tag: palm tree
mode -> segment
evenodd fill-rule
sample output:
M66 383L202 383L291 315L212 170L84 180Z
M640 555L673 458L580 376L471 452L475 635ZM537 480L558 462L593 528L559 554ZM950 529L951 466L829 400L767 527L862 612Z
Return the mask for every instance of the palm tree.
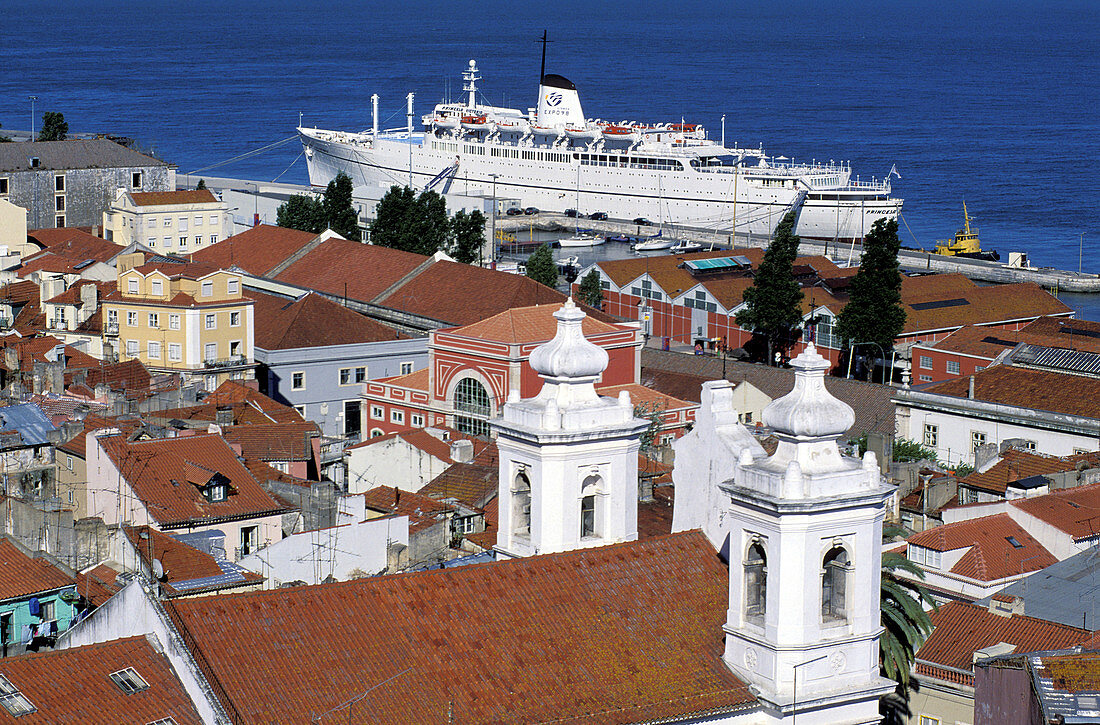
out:
M909 691L919 689L919 684L910 676L917 650L932 631L933 626L924 605L936 606L928 592L921 584L898 575L903 573L923 582L924 572L901 553L884 551L882 557L880 607L884 630L880 638L880 656L883 675L899 683L896 692L883 698L880 710L885 717L883 724L907 722L908 715ZM898 537L906 537L906 531L898 526L886 526L883 531L884 546Z

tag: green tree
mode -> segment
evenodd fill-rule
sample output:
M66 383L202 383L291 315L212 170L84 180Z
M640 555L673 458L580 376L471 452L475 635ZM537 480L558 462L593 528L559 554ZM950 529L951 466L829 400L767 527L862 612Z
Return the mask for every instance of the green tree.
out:
M933 628L929 614L925 609L925 604L935 608L934 602L928 592L919 582L924 580L924 571L900 553L885 550L882 555L880 594L881 623L884 629L880 637L880 655L883 674L900 684L894 694L883 698L882 711L887 717L886 722L907 722L910 689L916 689L916 683L909 677L916 653ZM905 536L906 532L898 526L887 526L883 532L883 547L889 546L896 538Z
M553 258L551 250L547 244L543 244L533 253L529 257L526 264L526 276L552 289L556 289L558 276L557 266Z
M329 182L321 202L323 210L326 226L347 239L358 241L362 238L358 223L358 215L352 200L353 187L351 177L340 171L335 178Z
M204 179L201 178L196 186L196 190L203 190L207 189L207 187Z
M468 214L464 210L460 210L451 218L451 236L453 240L451 255L455 260L463 263L470 264L478 260L485 240L485 216L481 211L475 210Z
M887 357L904 326L907 315L901 305L901 276L898 263L899 244L897 220L878 219L864 240L860 266L851 283L850 299L839 315L836 330L840 337L852 343L876 343Z
M43 124L37 139L39 141L56 141L65 140L69 127L61 112L46 111L43 115Z
M281 227L297 229L317 234L325 230L325 217L322 202L311 195L294 195L277 208L276 224Z
M802 315L800 306L803 296L800 286L793 276L792 267L798 251L799 237L793 234L796 213L792 210L787 213L778 225L760 266L754 276L753 285L742 295L747 307L736 315L736 324L745 329L749 329L766 340L768 365L774 364L774 351L786 349L792 341L795 331L801 325Z
M594 267L581 280L577 290L576 299L581 302L597 309L602 309L603 293L600 272Z
M658 436L661 429L661 415L664 410L664 405L655 401L651 403L640 402L634 406L634 417L648 421L649 425L641 435L639 453L648 456L657 446Z
M915 441L907 439L896 439L893 444L893 452L892 459L896 462L913 462L922 460L926 460L932 462L937 462L937 454L935 450L926 447Z
M426 191L419 194L409 187L400 187L395 185L390 188L378 203L374 220L371 225L371 240L374 244L426 255L450 248L452 236L452 224L447 214L445 200L434 191Z

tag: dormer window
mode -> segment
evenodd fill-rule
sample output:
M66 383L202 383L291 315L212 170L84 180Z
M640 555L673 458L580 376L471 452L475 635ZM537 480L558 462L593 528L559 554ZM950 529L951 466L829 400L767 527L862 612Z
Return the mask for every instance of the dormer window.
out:
M230 494L230 480L222 474L215 472L205 483L199 486L200 491L205 499L209 502L225 502Z
M127 290L129 294L138 294L139 290L139 283L137 279L132 277L128 279L127 286Z
M209 297L213 296L213 282L209 281L201 283L201 297Z
M942 567L942 552L931 549L926 547L909 544L908 549L907 556L912 562L923 565L929 568L938 569Z
M153 280L151 283L151 293L156 296L160 296L163 295L163 282L159 280Z

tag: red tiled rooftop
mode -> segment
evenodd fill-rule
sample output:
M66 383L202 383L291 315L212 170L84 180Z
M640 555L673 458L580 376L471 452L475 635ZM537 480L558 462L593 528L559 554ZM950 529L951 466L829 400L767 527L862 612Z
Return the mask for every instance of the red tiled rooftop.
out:
M631 383L621 385L605 386L596 388L597 393L602 396L617 398L622 391L629 393L632 405L647 405L651 411L655 409L662 412L688 408L698 407L698 404L678 399L666 394L639 384Z
M529 344L545 342L550 340L556 335L558 320L552 315L562 307L557 304L552 304L506 310L486 319L461 327L449 330L446 332L467 337L515 344L520 343ZM594 335L620 331L627 328L621 325L608 324L587 314L582 321L582 332L587 337Z
M145 505L153 519L166 527L186 523L197 524L232 517L271 515L281 513L283 509L259 484L237 458L233 450L219 435L198 435L174 438L127 442L123 436L101 436L100 442L107 454L123 472L135 494ZM210 502L205 499L199 489L216 471L230 480L231 492L226 501Z
M1056 491L1040 496L1012 501L1012 505L1046 523L1068 534L1078 541L1100 537L1100 484L1090 485Z
M1040 570L1058 562L1057 558L1044 547L1006 513L960 521L935 527L909 537L908 543L942 552L965 548L969 549L950 570L953 574L987 582ZM1015 540L1018 546L1009 541L1009 537Z
M149 723L170 717L178 725L202 725L202 721L165 655L145 637L132 637L57 651L24 655L0 660L0 673L30 701L37 711L13 718L4 710L3 719L21 725L57 725L61 723L79 723L83 725L115 725L119 723ZM129 695L110 679L110 674L130 667L150 686Z
M1073 470L1082 461L1088 462L1094 467L1100 464L1100 452L1089 453L1066 457L1057 457L1010 448L1002 454L1000 459L989 468L982 471L976 471L958 480L960 484L970 488L980 489L1004 496L1008 484L1034 476Z
M388 515L403 515L409 517L409 534L431 527L441 521L444 515L453 511L453 507L429 497L394 487L379 486L362 493L367 509Z
M76 584L75 579L46 559L25 553L24 549L6 538L0 538L0 601L16 598L22 598Z
M312 458L311 440L320 433L316 424L311 421L241 425L224 428L222 435L228 443L241 445L242 453L246 458L255 458L265 461L306 461Z
M136 206L176 205L181 204L196 204L217 202L218 200L209 189L198 189L196 190L182 190L151 192L131 192L131 196Z
M917 673L929 675L973 686L973 677L960 675L939 667L945 667L959 670L972 671L974 652L1002 642L1015 645L1015 652L1021 653L1065 648L1087 640L1091 635L1090 631L1020 615L1006 617L976 605L958 602L950 602L931 614L935 629L917 652Z
M165 596L189 595L214 589L224 589L263 582L263 576L249 572L245 573L243 580L229 582L225 581L198 589L192 588L176 589L175 584L212 577L222 577L225 573L212 555L179 541L167 534L147 526L133 527L126 526L124 530L127 537L150 570L155 559L161 563L164 573L160 588Z
M192 259L226 269L235 266L255 276L265 276L282 263L309 245L319 235L294 229L261 224L192 254Z
M76 227L63 227L61 228L50 228L27 231L28 241L36 243L44 248L50 248L69 241L87 242L96 240L103 241L101 237L93 235L84 229Z
M978 287L969 282L964 286L960 281L959 286L948 289L936 290L933 294L924 289L918 294L908 294L903 283L902 303L907 315L903 333L951 328L969 324L984 324L1058 314L1063 316L1074 311L1034 282L1017 283ZM952 301L963 303L923 308L924 304Z
M248 295L254 300L255 328L255 345L266 350L278 350L385 341L406 338L405 334L356 312L316 293L308 293L295 301L250 290Z
M89 260L106 263L113 259L121 252L121 248L112 242L88 235L81 237L71 237L65 241L60 242L24 259L18 273L21 278L35 271L44 271L64 273L79 273L76 267Z
M622 725L710 711L733 711L756 703L751 691L722 663L723 631L728 599L728 573L702 533L687 532L654 539L560 554L324 585L178 601L169 605L195 642L244 721L277 725L301 722L332 711L318 722L344 722L348 712L332 710L364 692L365 682L376 688L354 705L360 721L434 725L449 716L461 723L576 722Z
M341 239L328 239L274 277L279 281L360 301L370 301L429 259L424 256L389 248Z
M971 377L974 379L974 399L1014 407L1095 418L1100 417L1095 401L1100 398L1100 379L1036 369L1028 369L1007 365L997 365L977 372L973 375L951 379L925 388L924 392L963 398L967 398Z
M379 379L377 382L384 382L391 386L395 386L417 390L427 391L429 384L429 372L428 368L423 368L408 374Z
M77 592L91 603L94 607L99 607L122 588L122 584L117 578L119 572L107 564L99 564L91 569L77 574Z

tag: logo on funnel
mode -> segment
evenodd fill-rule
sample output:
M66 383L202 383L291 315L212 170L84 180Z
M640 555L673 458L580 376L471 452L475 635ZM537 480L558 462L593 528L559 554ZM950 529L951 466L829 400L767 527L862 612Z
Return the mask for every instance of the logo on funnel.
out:
M563 98L562 94L558 93L551 93L546 96L546 101L548 105L552 107L558 105L562 102Z

